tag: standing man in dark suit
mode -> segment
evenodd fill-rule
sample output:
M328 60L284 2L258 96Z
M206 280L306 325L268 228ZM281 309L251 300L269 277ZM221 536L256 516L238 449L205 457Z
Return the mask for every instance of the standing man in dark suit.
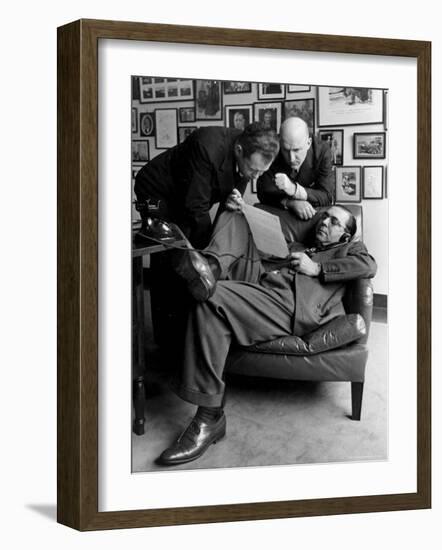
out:
M268 171L257 181L258 199L264 204L284 208L290 211L298 218L304 220L311 219L316 212L314 207L333 205L333 183L332 162L330 148L309 135L307 124L299 117L290 117L283 122L280 129L280 152Z
M135 190L138 200L160 201L159 216L178 225L195 248L202 248L207 245L211 232L210 208L217 202L231 210L236 209L237 200L244 192L248 183L257 179L267 170L278 153L279 147L277 136L273 131L266 129L259 123L252 123L242 132L236 129L217 127L206 127L197 129L182 143L160 154L142 168L136 176Z
M219 218L210 244L205 253L212 268L220 279L214 292L206 300L196 304L189 313L181 374L176 389L181 398L198 406L196 414L189 426L172 446L164 451L157 461L163 465L174 465L198 459L211 444L223 437L226 431L226 420L223 410L224 383L223 374L226 359L232 343L247 346L293 334L301 337L335 318L345 314L342 301L347 281L375 276L377 264L362 242L353 240L356 230L356 220L348 210L340 206L332 206L325 211L316 224L315 247L306 249L293 243L286 267L276 268L261 261L245 217L239 212L225 212Z

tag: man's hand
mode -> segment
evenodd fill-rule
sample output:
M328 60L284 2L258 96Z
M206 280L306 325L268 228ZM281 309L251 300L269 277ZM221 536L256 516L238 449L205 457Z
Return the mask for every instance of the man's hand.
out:
M244 205L244 201L242 197L240 192L235 188L233 190L227 198L225 204L226 209L230 211L242 211L243 205Z
M303 220L308 220L312 218L316 213L316 211L312 205L308 201L298 200L292 200L287 202L287 209L293 213L299 218Z
M320 275L321 269L321 265L318 263L311 260L305 253L301 252L294 252L289 255L289 257L291 260L291 270L300 273L307 275L311 277L316 277Z
M285 193L292 198L295 194L297 189L296 184L292 182L286 174L282 173L277 173L274 180L277 188Z

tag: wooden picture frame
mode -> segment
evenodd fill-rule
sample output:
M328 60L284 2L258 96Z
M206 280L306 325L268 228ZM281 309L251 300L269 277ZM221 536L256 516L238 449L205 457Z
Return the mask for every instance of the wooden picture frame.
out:
M355 132L353 135L353 159L386 159L386 132Z
M150 137L155 135L155 116L154 112L143 112L139 114L140 122L139 126L140 130L140 136L145 137Z
M362 197L364 200L379 199L384 199L384 165L368 165L363 167L362 184Z
M333 128L328 130L321 130L318 132L318 136L321 141L328 143L331 151L332 157L332 164L336 166L342 166L344 157L344 129L335 129Z
M223 100L221 82L220 80L210 80L198 79L194 81L195 91L195 104L196 120L201 121L211 121L222 120L223 114Z
M362 125L369 124L383 124L385 116L385 99L384 90L368 88L330 87L320 86L318 89L318 127Z
M236 128L242 130L253 121L253 105L241 104L243 105L225 105L225 126L228 128Z
M362 195L362 187L361 166L336 166L335 171L336 184L335 191L335 197L336 203L360 203Z
M200 27L94 20L80 20L58 28L58 333L57 466L58 522L82 531L183 524L250 520L430 508L431 504L431 398L430 358L431 234L430 184L431 180L431 90L430 86L431 46L428 42L387 39ZM416 490L401 493L270 501L101 512L98 507L98 322L98 184L98 44L101 39L129 40L214 45L243 48L265 47L283 50L408 57L417 61L417 132L417 255L417 359Z
M184 123L195 122L196 119L195 108L194 106L191 106L187 107L180 107L179 110L179 121L180 123Z
M252 82L227 81L223 81L223 90L224 94L229 95L249 93L253 92L252 91Z
M266 125L267 125L276 132L279 133L280 126L282 121L282 102L255 102L253 105L254 110L253 113L253 120L256 122L261 122Z
M139 95L140 103L174 102L194 99L193 81L189 79L185 80L184 79L146 76L138 76L140 90Z
M302 85L288 84L287 87L287 92L290 93L303 93L310 92L312 86L308 85Z
M277 99L285 99L285 85L282 83L267 83L259 82L258 87L257 96L258 100L262 100L269 101Z
M295 116L303 119L306 123L308 127L310 136L314 136L315 132L315 98L307 98L305 99L292 99L284 101L283 108L283 120L289 117Z
M149 141L146 139L135 139L131 141L132 145L132 163L138 163L142 162L145 163L150 160L149 153Z

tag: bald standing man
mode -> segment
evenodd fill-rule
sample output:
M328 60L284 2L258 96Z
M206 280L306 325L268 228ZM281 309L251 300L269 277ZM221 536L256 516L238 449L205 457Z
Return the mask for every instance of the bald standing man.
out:
M299 219L306 220L311 219L316 212L315 207L332 205L334 200L333 189L332 159L330 149L327 145L310 136L307 125L300 117L290 117L283 122L280 129L280 152L268 171L259 178L257 186L258 197L261 203L286 209Z

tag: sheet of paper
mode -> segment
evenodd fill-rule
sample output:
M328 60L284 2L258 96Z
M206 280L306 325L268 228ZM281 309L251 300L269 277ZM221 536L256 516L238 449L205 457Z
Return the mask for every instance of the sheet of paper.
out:
M275 215L269 213L249 205L244 204L243 211L250 228L256 245L260 253L280 258L286 258L289 252L281 227L280 219Z

